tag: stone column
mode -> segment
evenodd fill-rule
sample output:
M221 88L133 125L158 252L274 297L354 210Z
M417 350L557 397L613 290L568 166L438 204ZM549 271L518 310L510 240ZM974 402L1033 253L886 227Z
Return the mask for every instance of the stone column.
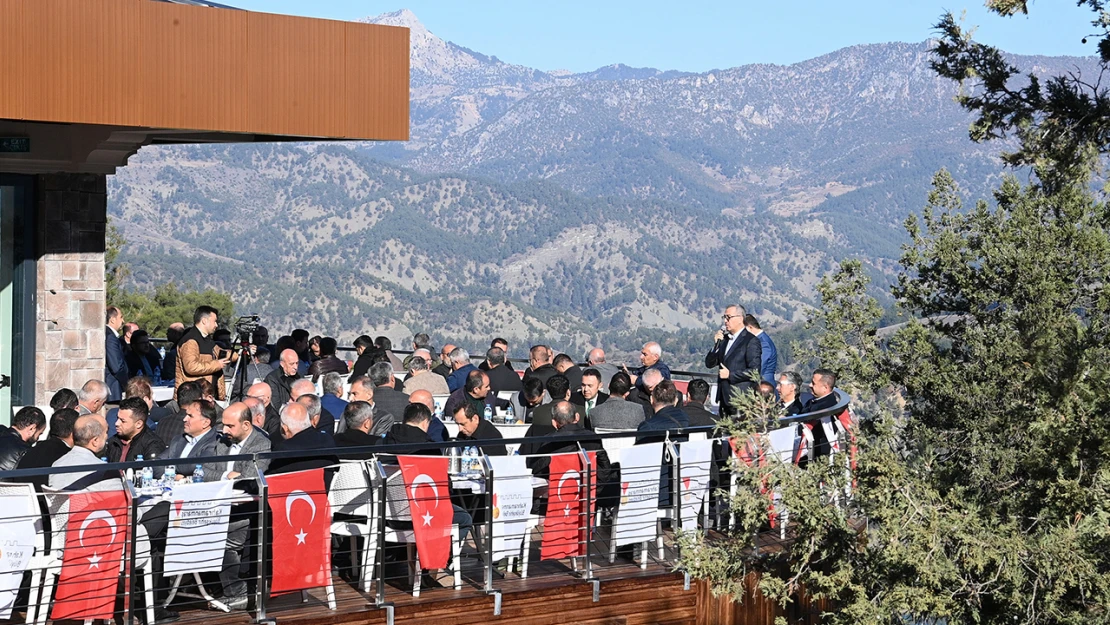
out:
M45 405L59 388L68 388L77 391L89 379L103 379L105 352L105 237L107 214L106 176L101 174L47 174L37 176L36 187L37 276L35 389L36 405Z

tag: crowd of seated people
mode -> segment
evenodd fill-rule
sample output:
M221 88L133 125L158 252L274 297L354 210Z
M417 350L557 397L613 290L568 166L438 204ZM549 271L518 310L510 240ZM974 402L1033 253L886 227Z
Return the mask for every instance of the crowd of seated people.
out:
M519 454L540 456L570 449L567 437L599 454L599 476L610 465L594 432L635 431L640 442L659 440L663 431L717 425L721 417L709 410L712 386L698 377L679 393L658 342L645 343L639 353L640 365L631 369L609 364L603 348L590 349L584 364L543 344L528 349L528 366L522 373L513 368L507 340L496 337L477 367L466 349L449 343L437 351L426 333L412 337L413 354L399 359L387 337L360 336L354 341L355 361L347 362L337 356L337 339L297 329L270 345L268 329L259 326L248 349L234 351L228 332L219 330L219 311L202 305L195 312L191 328L178 323L167 329L168 346L157 350L146 330L125 322L119 308L109 308L106 380L90 380L79 390L60 389L52 398L49 436L36 444L48 424L46 414L32 406L21 409L0 433L0 470L71 466L153 459L178 459L176 479L187 479L201 466L204 481L234 480L328 466L358 450L384 445L409 445L413 453L442 454L451 424L455 440L480 445L490 456L508 453L502 434L485 415L513 410L528 427ZM794 371L777 372L772 340L742 307L729 307L708 359L721 369L720 381L735 380L734 352L745 351L764 382L751 390L776 396L787 416L835 407L835 372L818 368L811 377L812 396L803 396L802 378ZM239 564L247 536L246 517L233 515L221 583L233 609L248 604ZM21 481L68 490L95 489L119 483L118 470L30 477ZM214 457L298 450L299 456L253 462L210 462ZM141 520L154 538L165 539L165 510L153 511ZM154 401L153 387L172 383L174 399L162 406ZM539 457L528 462L537 477L546 476L547 462ZM456 521L468 526L477 510L456 509ZM228 389L238 367L246 367L245 383ZM828 447L820 428L814 428L815 448ZM164 582L157 576L157 593L164 593ZM160 616L171 620L174 614L162 610Z

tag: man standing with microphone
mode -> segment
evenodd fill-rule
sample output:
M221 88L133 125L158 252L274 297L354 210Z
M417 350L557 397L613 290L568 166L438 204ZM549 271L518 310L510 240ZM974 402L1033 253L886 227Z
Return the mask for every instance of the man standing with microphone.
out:
M708 368L719 367L717 396L721 416L735 416L736 412L731 403L731 398L735 389L744 392L754 391L756 387L751 378L752 371L759 371L761 360L761 344L755 337L744 329L743 320L746 312L743 306L736 305L727 307L722 318L724 322L722 327L714 336L715 343L706 356L704 365Z

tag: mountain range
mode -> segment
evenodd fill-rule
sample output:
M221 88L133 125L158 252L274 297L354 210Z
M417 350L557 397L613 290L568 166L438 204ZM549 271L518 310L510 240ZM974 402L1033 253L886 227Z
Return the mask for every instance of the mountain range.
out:
M365 21L411 29L411 141L403 143L271 144L145 148L110 180L110 212L129 242L120 258L131 265L134 285L142 289L167 280L229 291L241 312L258 312L272 329L304 328L349 342L359 333L386 334L403 347L416 330L479 349L496 333L519 345L543 341L574 354L595 343L627 355L649 338L661 341L674 363L693 364L723 306L742 302L773 330L798 321L815 302L814 284L843 256L865 258L881 298L895 271L905 215L923 205L931 175L946 166L971 196L986 196L1003 171L995 146L968 141L969 117L953 100L957 88L930 71L930 42L854 46L794 65L752 65L702 73L610 66L587 73L547 72L508 63L442 40L404 9ZM1092 59L1015 56L1015 63L1042 74L1095 66Z

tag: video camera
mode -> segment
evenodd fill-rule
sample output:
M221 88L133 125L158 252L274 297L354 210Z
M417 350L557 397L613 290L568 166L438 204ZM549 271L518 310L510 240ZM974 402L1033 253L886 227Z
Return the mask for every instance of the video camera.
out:
M235 331L238 333L240 337L248 337L257 331L260 326L260 318L257 314L239 317L234 324Z

